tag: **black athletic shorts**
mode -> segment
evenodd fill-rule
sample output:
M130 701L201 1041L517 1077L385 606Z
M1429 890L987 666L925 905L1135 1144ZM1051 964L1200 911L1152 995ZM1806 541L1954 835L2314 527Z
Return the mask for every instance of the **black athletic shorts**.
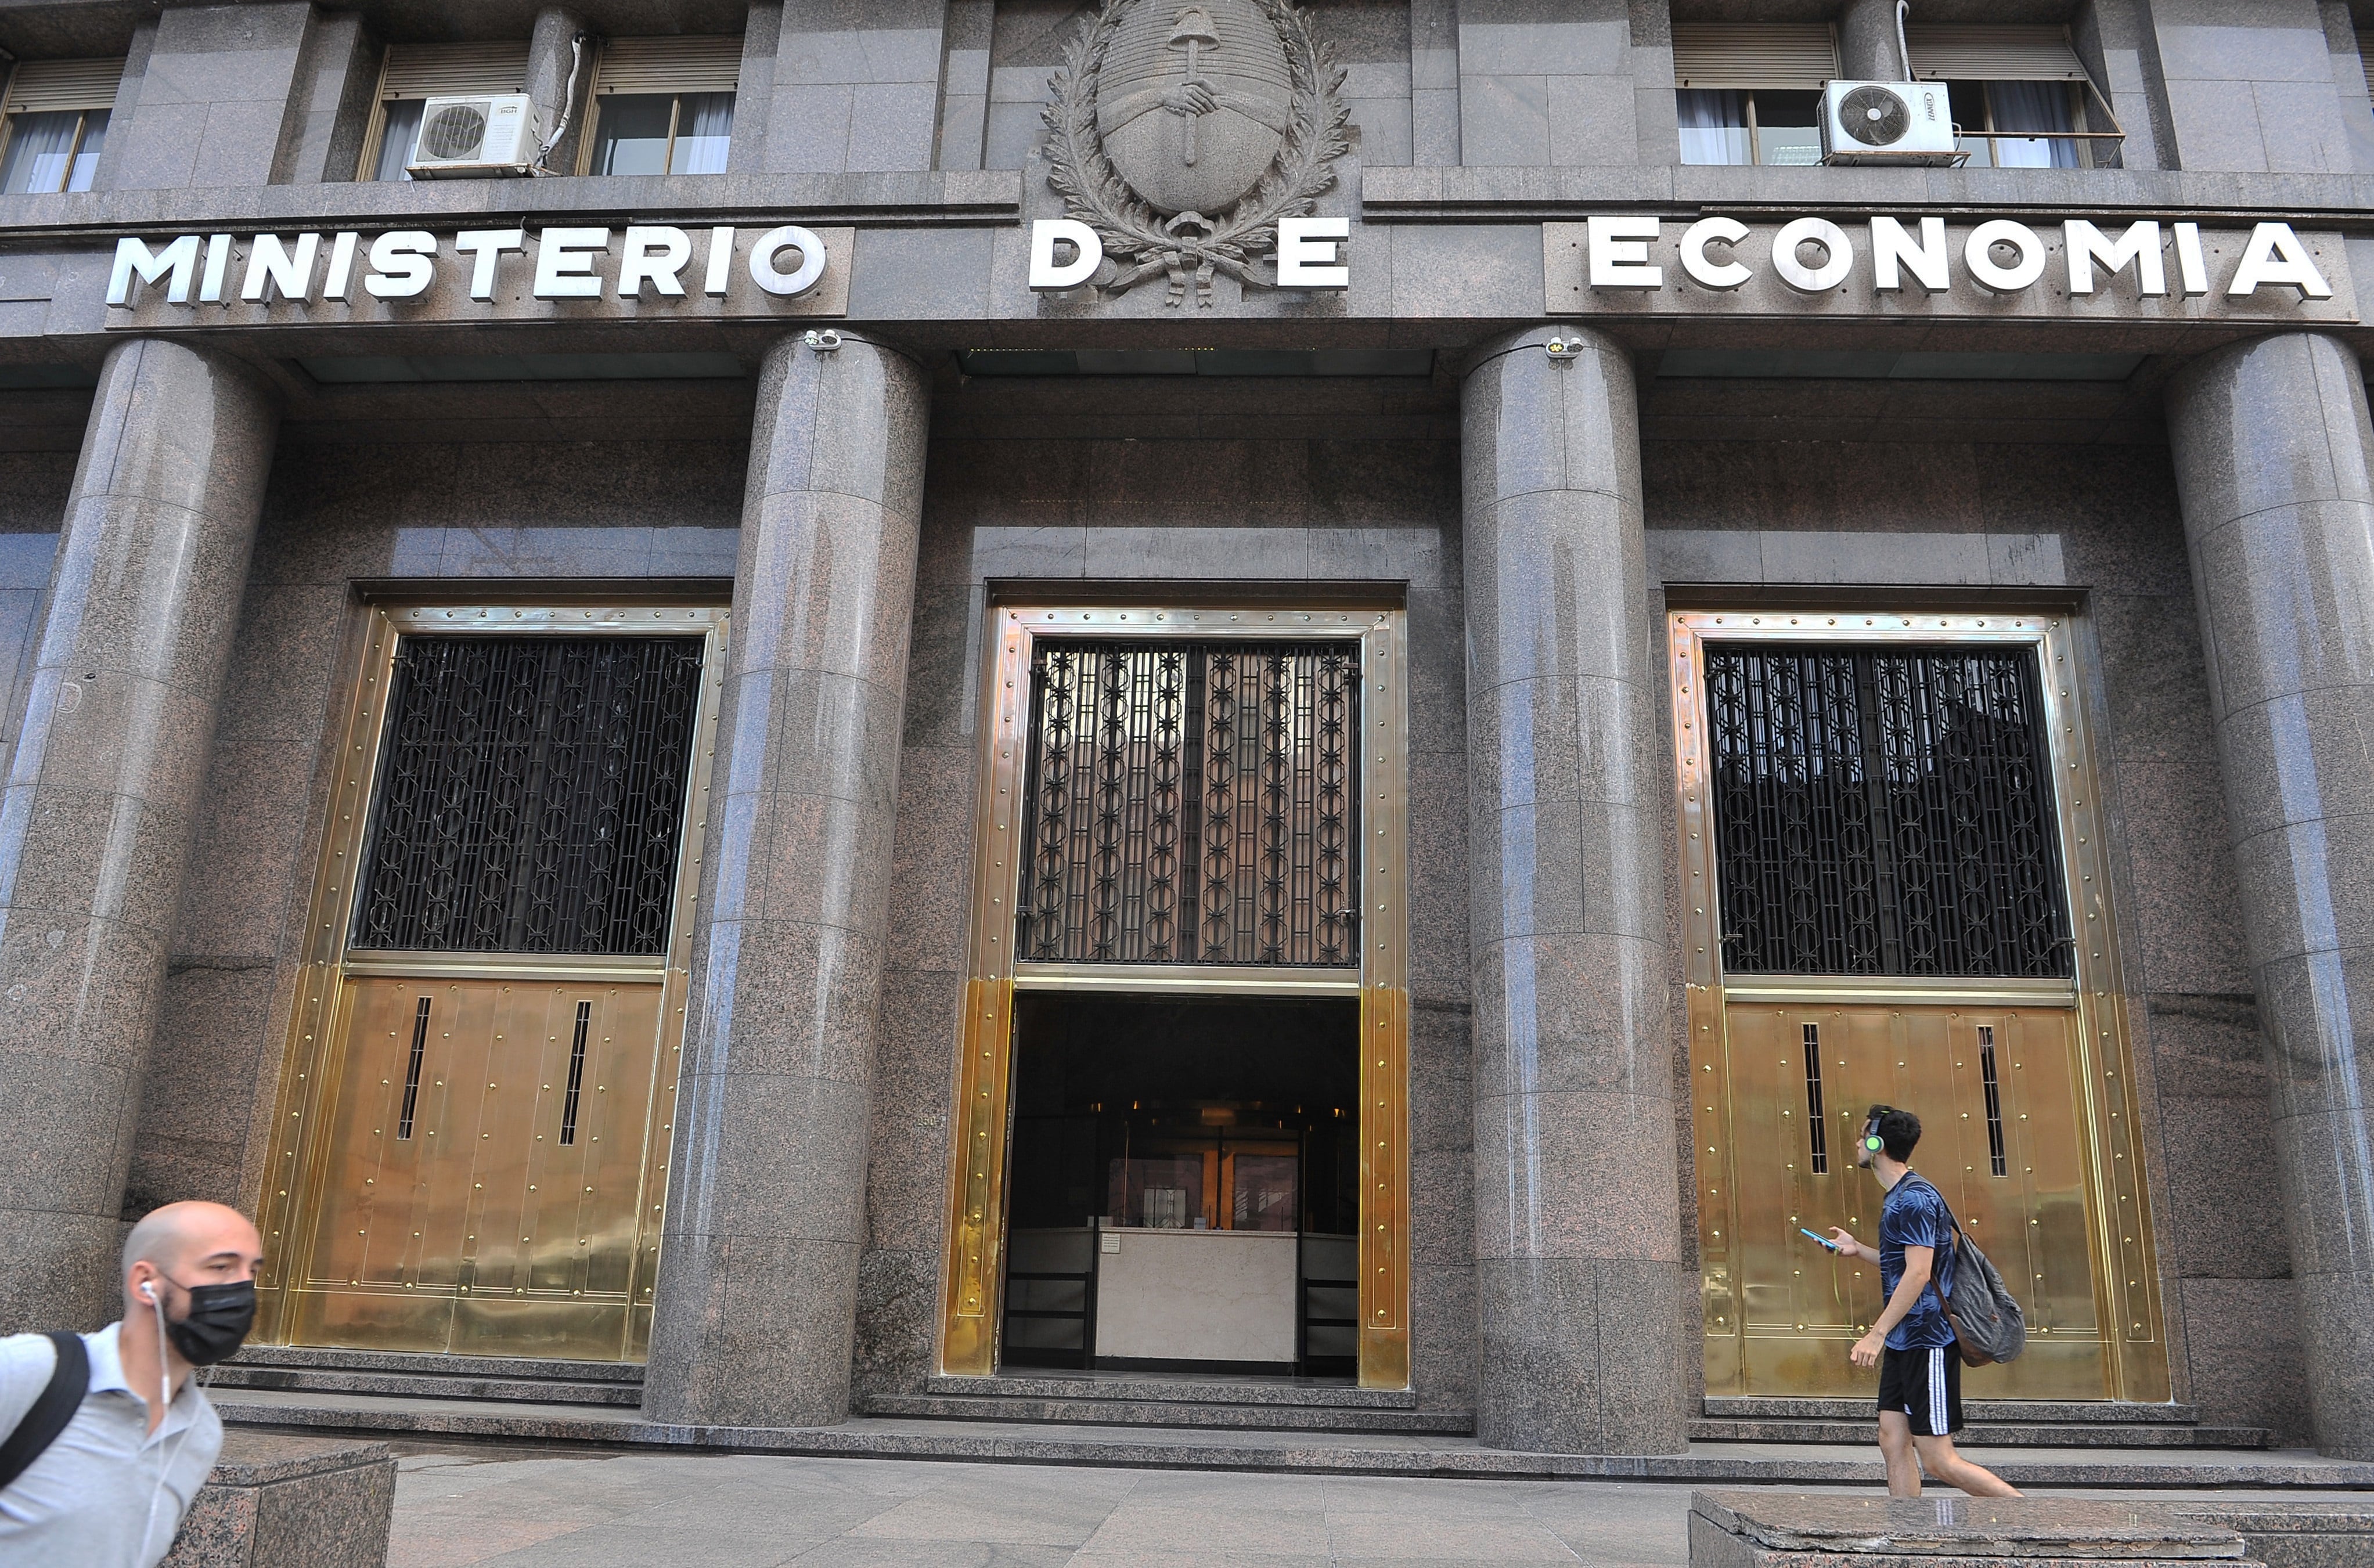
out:
M1955 1346L1929 1349L1884 1349L1877 1408L1882 1412L1893 1410L1907 1413L1913 1434L1939 1436L1958 1433L1963 1425L1960 1387L1961 1359Z

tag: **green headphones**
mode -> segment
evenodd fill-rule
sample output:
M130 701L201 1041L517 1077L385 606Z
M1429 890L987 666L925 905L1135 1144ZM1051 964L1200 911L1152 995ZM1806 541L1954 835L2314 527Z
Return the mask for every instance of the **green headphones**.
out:
M1867 1117L1863 1138L1863 1145L1867 1152L1875 1153L1884 1150L1884 1141L1878 1134L1879 1120L1887 1107L1875 1106Z

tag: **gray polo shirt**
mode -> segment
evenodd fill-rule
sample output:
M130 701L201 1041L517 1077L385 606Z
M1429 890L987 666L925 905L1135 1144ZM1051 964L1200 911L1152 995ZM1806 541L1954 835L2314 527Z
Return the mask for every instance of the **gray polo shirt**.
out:
M118 1343L120 1323L84 1337L90 1365L90 1388L73 1419L53 1445L0 1495L0 1568L153 1568L170 1549L182 1518L213 1467L222 1445L222 1424L192 1376L177 1393L156 1433L147 1433L147 1405L126 1386ZM46 1387L55 1366L55 1349L44 1335L28 1334L0 1339L0 1433L13 1430Z

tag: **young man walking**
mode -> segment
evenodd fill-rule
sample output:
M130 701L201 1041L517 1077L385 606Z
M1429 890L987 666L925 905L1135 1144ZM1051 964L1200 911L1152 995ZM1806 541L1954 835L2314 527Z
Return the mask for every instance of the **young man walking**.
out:
M1854 1365L1882 1367L1878 1406L1879 1436L1891 1495L1919 1497L1923 1471L1974 1496L2017 1496L2015 1488L1957 1453L1951 1435L1961 1429L1960 1359L1943 1301L1954 1285L1955 1223L1943 1197L1908 1164L1922 1131L1918 1117L1907 1110L1874 1106L1860 1141L1856 1163L1872 1170L1885 1191L1876 1250L1859 1242L1842 1228L1833 1228L1830 1240L1842 1256L1877 1258L1886 1304L1877 1319L1849 1352Z

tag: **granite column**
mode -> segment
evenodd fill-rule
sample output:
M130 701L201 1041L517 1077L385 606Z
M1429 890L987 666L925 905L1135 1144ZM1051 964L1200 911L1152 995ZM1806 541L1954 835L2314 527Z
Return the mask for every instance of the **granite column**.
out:
M1900 47L1897 0L1848 0L1838 14L1838 41L1841 75L1847 80L1896 81L1910 80L1910 68Z
M746 494L700 906L707 920L696 953L645 1405L654 1420L770 1427L831 1423L847 1416L867 1163L868 1106L874 1067L928 413L927 376L904 355L845 333L838 351L817 352L789 337L770 351L762 369Z
M166 949L182 886L277 426L277 411L243 369L181 344L132 339L110 352L92 405L56 556L24 720L0 808L0 1331L102 1325L121 1308L114 1273L143 1079L165 977Z
M2374 1143L2368 1126L2374 1064L2374 778L2366 743L2374 731L2374 449L2363 369L2353 348L2334 337L2296 333L2232 345L2204 356L2172 383L2166 405L2199 614L2241 915L2271 1071L2274 1124L2315 1438L2323 1453L2374 1459Z
M1462 409L1469 703L1476 1253L1482 1352L1476 1433L1490 1446L1557 1452L1668 1453L1685 1446L1689 1349L1674 1099L1663 798L1672 787L1655 742L1659 667L1647 583L1634 376L1624 350L1592 333L1540 327L1488 346L1467 372ZM1574 345L1572 357L1553 361L1544 345L1554 335Z

